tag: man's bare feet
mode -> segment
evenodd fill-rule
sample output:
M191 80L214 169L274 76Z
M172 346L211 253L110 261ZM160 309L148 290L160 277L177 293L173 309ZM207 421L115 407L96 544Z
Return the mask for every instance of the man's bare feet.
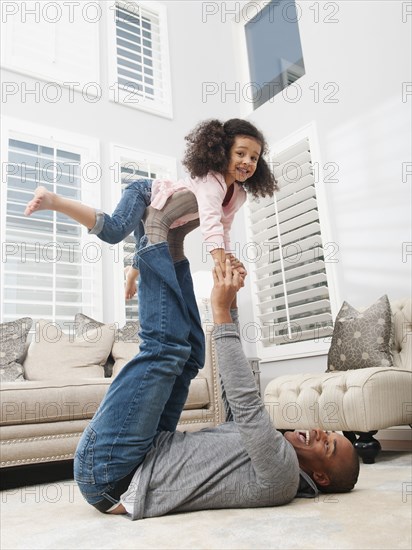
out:
M127 266L124 271L126 280L125 283L125 296L126 300L133 298L137 291L136 280L138 273L138 271L131 266Z
M119 505L113 510L107 513L116 514L126 514L127 512L123 505L124 504L119 503Z
M55 194L49 191L43 186L38 186L35 190L33 199L28 203L24 212L24 215L29 216L36 211L41 210L53 210L53 201Z

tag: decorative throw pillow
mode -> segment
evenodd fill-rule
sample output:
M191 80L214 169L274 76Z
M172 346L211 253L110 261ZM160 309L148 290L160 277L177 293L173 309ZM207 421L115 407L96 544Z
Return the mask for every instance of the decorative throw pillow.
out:
M56 324L43 320L36 322L36 335L29 347L24 365L27 380L53 380L76 377L78 379L95 377L104 378L104 371L103 367L110 353L114 339L115 331L114 325L107 325L99 326L93 325L85 327L81 334L65 334Z
M26 349L26 343L27 337L33 322L31 318L27 317L14 321L0 324L0 382L24 381L24 370L21 362L24 357Z
M141 324L137 321L127 321L123 328L118 328L115 330L114 341L111 353L112 362L105 365L105 376L109 376L115 377L124 365L138 353L139 349L138 345L140 341L138 334ZM75 315L76 333L79 335L87 328L94 326L104 326L104 324L89 317L81 313Z
M330 349L328 355L328 367L327 372L339 370L340 371L371 367L384 367L393 366L391 347L391 332L392 318L390 305L388 297L384 295L374 304L364 311L359 311L344 301L336 319Z
M114 345L119 342L130 343L140 343L139 333L140 325L139 321L127 321L123 328L120 328L116 330L115 340Z
M112 349L112 354L114 361L112 374L113 378L119 373L122 367L136 355L139 353L139 345L140 339L138 333L140 326L139 321L127 321L123 328L116 330L115 340Z
M98 320L93 319L86 315L81 313L75 314L75 328L76 336L81 336L85 330L88 330L94 327L101 327L105 325L105 323L97 321Z
M94 327L98 327L109 326L104 323L96 320L82 313L75 314L75 331L77 336L82 336L83 332L93 328ZM108 358L103 367L104 369L104 378L110 378L112 374L112 370L114 361L110 353ZM113 328L115 331L115 326L111 325Z

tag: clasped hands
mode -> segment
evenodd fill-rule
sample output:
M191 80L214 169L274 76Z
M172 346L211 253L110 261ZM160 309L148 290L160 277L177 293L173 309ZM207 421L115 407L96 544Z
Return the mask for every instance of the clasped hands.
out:
M236 302L236 296L239 289L244 286L244 282L247 272L242 263L233 255L228 255L225 264L225 272L223 272L220 262L216 259L213 271L213 276L214 284L211 295L211 303L213 314L213 319L216 324L231 323L232 321L230 310L237 307Z

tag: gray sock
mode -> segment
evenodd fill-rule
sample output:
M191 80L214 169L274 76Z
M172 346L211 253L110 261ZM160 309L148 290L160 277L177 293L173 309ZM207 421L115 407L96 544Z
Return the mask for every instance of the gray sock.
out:
M184 239L186 235L198 227L200 223L199 219L196 219L181 226L174 228L169 231L167 239L169 246L169 250L173 260L175 262L185 259L184 250Z
M151 245L166 241L169 231L170 226L179 218L186 214L192 213L196 213L198 209L197 201L195 196L190 190L176 191L167 201L162 211L149 206L146 210L144 221L145 228L145 232Z

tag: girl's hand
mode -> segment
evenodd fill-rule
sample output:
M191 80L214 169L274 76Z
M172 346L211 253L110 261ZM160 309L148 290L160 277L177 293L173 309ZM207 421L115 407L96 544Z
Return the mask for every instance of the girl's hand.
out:
M216 261L218 261L223 272L224 274L226 267L226 262L225 264L226 257L225 250L222 248L218 248L211 251L211 254L213 258L214 263L216 266Z
M125 275L125 299L128 300L133 298L137 291L137 287L136 282L139 272L131 266L127 266L124 271Z
M244 286L244 280L247 275L247 272L245 268L243 263L232 254L227 254L228 255L226 257L230 260L231 266L232 271L237 271L241 277L242 287Z
M232 270L237 270L242 278L242 286L244 286L243 280L247 276L247 272L242 262L239 261L233 254L229 253L225 253L224 249L220 249L215 249L211 251L211 252L215 265L217 260L220 265L221 269L224 275L226 268L226 260L229 259L230 261L230 266Z

